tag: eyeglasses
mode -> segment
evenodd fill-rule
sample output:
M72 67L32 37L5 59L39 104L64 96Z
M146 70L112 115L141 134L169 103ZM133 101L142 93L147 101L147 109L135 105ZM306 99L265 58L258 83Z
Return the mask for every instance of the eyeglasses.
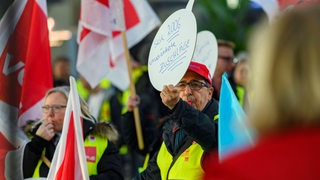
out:
M237 59L233 57L221 56L219 56L217 57L225 61L230 62L236 63L237 61Z
M58 113L59 112L63 109L67 107L63 105L54 105L52 106L42 106L42 109L43 113L47 114L48 113L50 112L50 109L52 109L54 113Z
M198 91L203 87L205 87L209 88L211 86L207 83L202 82L195 80L193 80L189 82L179 82L176 86L179 90L180 91L184 91L186 89L187 85L189 86L191 90Z

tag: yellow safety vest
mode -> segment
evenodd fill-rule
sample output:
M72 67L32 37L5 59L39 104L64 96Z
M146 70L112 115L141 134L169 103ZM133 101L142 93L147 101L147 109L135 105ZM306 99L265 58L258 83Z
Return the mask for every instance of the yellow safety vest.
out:
M78 78L76 81L76 83L77 89L80 97L85 100L86 100L89 95L89 90L85 88L84 87L82 83Z
M180 155L174 163L173 162L173 157L168 151L164 143L165 142L163 142L157 156L157 163L160 170L162 180L167 180L173 179L194 180L201 179L204 173L204 172L201 166L201 162L202 156L204 152L200 145L198 143L194 142Z
M101 106L100 109L99 120L102 120L106 122L110 122L111 120L111 107L109 99L108 101L103 101Z
M149 160L150 156L149 158L150 154L148 153L145 158L143 165L143 166L138 168L138 172L140 173L144 171L147 167ZM218 120L219 118L219 114L218 114L214 116L214 120Z
M100 109L98 120L102 120L108 122L110 122L111 118L111 107L109 100L107 101L103 101L101 106ZM88 89L84 88L82 82L78 79L76 82L78 92L81 98L87 101L89 94L90 96L90 92ZM104 79L100 82L100 86L105 89L107 89L111 87L111 84L109 80L105 79ZM119 100L121 98L120 96Z
M108 140L99 136L89 135L88 135L85 140L84 143L85 147L86 157L88 169L89 176L93 175L97 175L98 173L97 169L97 165L101 158L104 152L108 145ZM37 178L40 177L40 167L43 162L40 158L32 176L33 178ZM43 152L44 155L45 151L45 149Z
M238 97L240 105L243 107L244 104L245 90L244 88L238 85L236 87L237 98Z

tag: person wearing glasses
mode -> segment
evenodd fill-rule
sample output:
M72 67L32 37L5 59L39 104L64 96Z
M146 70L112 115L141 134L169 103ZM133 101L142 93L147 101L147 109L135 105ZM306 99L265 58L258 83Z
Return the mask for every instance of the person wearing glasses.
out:
M247 111L249 107L250 103L250 99L252 98L252 93L250 93L249 83L251 78L251 70L249 66L248 60L248 56L247 52L242 51L244 52L240 52L236 57L237 61L235 64L235 67L230 78L229 77L229 81L236 96L239 101L240 104L245 111Z
M217 147L217 122L215 119L218 113L218 104L212 98L213 88L210 74L208 69L205 65L191 61L187 71L177 85L165 85L160 94L163 104L167 107L170 116L163 126L163 141L158 152L151 158L146 169L134 178L136 179L201 179L203 172L202 164L206 154Z
M32 128L31 133L33 136L30 142L25 145L23 157L23 172L24 178L28 178L47 177L50 166L50 162L52 159L62 131L65 112L70 90L69 86L60 86L49 90L46 94L43 107L42 105L43 116L42 120L38 121ZM91 180L96 179L123 179L121 168L122 167L120 158L118 152L118 150L114 144L117 138L117 132L110 124L99 122L98 124L96 121L89 113L87 104L80 98L81 114L83 120L84 142L87 159L88 171Z
M212 78L214 90L213 94L213 98L219 101L220 91L222 80L222 76L225 71L228 75L228 77L231 77L232 72L235 67L235 63L234 52L235 45L233 42L225 40L220 39L219 38L217 42L218 44L218 58L215 71L214 70L213 78Z

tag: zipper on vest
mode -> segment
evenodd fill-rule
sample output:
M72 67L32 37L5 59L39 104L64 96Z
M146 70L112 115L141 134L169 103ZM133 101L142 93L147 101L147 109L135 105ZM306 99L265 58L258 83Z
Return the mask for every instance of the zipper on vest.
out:
M180 147L180 149L174 156L173 154L173 158L171 159L173 159L171 163L167 173L166 180L168 180L168 177L171 169L175 163L176 161L185 150L188 149L188 148L192 143L193 140L190 138L182 145L184 146Z
M177 158L175 155L172 159L173 159L171 163L167 172L166 180L168 180L168 178L170 171L174 164ZM175 159L175 157L176 157L176 158Z

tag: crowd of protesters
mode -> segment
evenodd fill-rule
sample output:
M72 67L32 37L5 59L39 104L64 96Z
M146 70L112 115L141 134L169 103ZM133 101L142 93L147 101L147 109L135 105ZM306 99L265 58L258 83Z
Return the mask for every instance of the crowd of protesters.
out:
M248 179L319 179L320 175L317 171L317 163L320 156L316 154L320 149L319 132L320 86L317 78L320 71L320 6L304 6L290 9L281 14L273 21L260 25L252 39L248 55L235 57L234 53L235 43L225 40L218 40L218 58L215 72L211 75L206 65L192 61L183 77L176 85L168 84L159 92L153 88L150 82L146 66L139 65L134 68L134 78L137 94L133 95L128 91L121 91L108 82L102 82L95 88L89 87L80 77L77 86L82 100L81 106L84 129L84 141L86 147L91 146L95 147L96 153L95 162L87 162L91 179ZM51 162L62 129L63 119L69 92L68 81L65 77L70 75L70 62L65 58L61 58L54 63L55 87L47 92L42 108L43 116L41 120L37 121L24 132L29 133L30 142L25 145L23 161L23 174L25 178L34 177L46 177L49 170L48 161ZM240 103L248 113L249 121L258 133L259 137L255 146L244 150L223 161L218 161L218 145L219 99L222 75L225 71L229 75L229 80ZM141 119L144 149L138 147L133 111L138 106ZM120 134L116 139L107 135L109 131ZM122 170L128 166L131 171ZM252 89L253 97L249 93Z

